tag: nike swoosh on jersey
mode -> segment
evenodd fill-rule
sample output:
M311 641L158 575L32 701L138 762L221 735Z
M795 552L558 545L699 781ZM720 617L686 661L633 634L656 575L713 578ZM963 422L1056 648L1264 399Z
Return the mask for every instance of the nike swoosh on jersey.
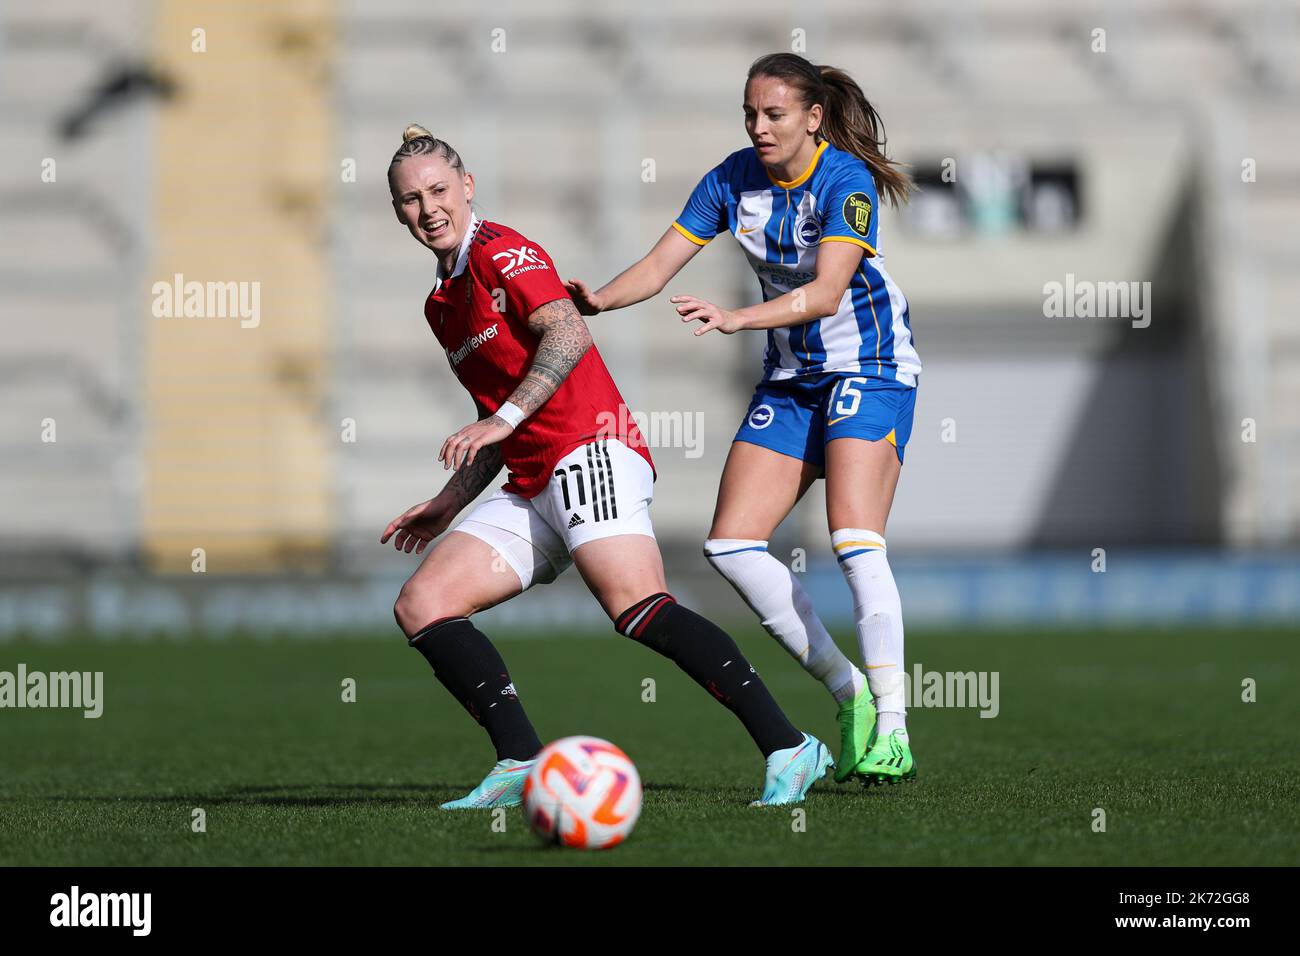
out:
M747 234L756 230L759 227L749 227L747 228L742 228L738 229L738 234Z
M846 415L827 421L826 423L827 427L833 425L852 416L850 415Z

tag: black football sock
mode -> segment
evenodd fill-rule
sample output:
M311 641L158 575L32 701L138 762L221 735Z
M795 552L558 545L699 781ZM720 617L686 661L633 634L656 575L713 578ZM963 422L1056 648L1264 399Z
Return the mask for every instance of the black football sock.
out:
M618 616L615 623L616 630L665 656L710 693L738 717L765 757L775 751L799 745L804 737L788 720L752 667L743 656L732 638L713 623L679 604L668 593L658 593L644 599Z
M429 661L437 678L488 733L496 750L498 760L508 759L527 760L535 756L542 746L519 700L503 660L488 638L465 617L436 620L408 640Z

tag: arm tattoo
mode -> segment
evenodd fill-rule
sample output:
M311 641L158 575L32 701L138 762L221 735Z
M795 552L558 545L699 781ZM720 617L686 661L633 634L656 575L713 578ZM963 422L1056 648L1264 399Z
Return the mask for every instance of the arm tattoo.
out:
M457 511L474 500L492 481L501 469L503 462L502 452L499 445L491 445L480 448L473 463L457 469L441 493L452 496Z
M508 399L528 415L532 415L550 398L592 345L592 338L585 322L574 306L571 299L566 298L547 303L533 312L528 319L529 329L541 338L529 372Z

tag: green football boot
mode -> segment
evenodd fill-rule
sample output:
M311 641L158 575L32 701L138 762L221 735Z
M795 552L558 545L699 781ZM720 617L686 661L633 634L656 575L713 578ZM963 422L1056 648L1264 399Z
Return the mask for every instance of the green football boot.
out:
M837 718L840 724L841 738L839 754L835 764L834 780L841 784L854 776L858 765L875 741L876 715L869 687L865 684L856 697L840 702Z
M912 781L916 776L916 765L910 749L907 732L901 729L897 729L883 738L877 739L853 771L862 779L864 786L894 784L900 781Z

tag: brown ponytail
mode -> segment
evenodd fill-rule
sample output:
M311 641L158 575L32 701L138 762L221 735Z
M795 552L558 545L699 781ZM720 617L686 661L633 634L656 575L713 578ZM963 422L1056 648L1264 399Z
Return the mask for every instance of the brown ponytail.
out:
M827 140L837 148L855 155L867 165L883 198L896 207L905 202L915 185L903 166L885 155L886 138L883 123L858 84L847 72L827 65L815 65L794 53L776 53L761 57L751 65L747 80L759 75L780 78L799 91L805 110L818 103L823 106L823 117L817 135Z

